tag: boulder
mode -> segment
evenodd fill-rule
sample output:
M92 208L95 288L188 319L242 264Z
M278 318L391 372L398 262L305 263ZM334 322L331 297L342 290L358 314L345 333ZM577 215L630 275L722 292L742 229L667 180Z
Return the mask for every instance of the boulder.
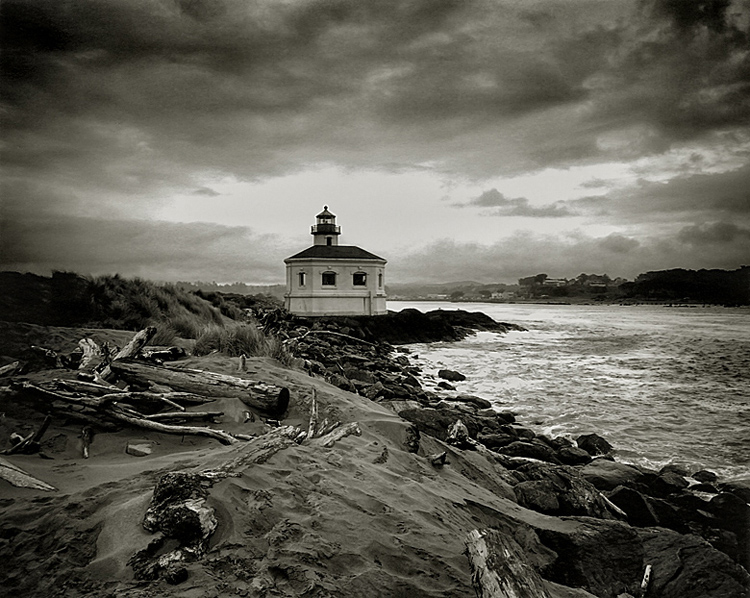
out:
M593 456L605 455L611 452L613 448L611 444L604 438L596 434L580 435L576 440L578 447L584 450Z
M592 461L592 458L590 454L584 450L577 447L567 446L558 450L556 454L558 458L563 464L570 465L584 465Z
M519 503L535 511L558 516L586 516L604 519L613 519L617 518L605 499L595 487L583 479L577 469L572 467L551 465L544 463L524 463L513 471L514 477L523 481L513 487ZM551 507L552 503L558 506Z
M450 382L455 382L462 381L466 380L466 376L456 371L448 369L441 369L437 372L439 377Z
M648 595L664 598L740 598L747 595L750 587L750 576L745 569L735 563L726 555L715 549L706 541L694 535L682 535L670 530L658 528L637 529L637 534L642 546L643 562L652 564L652 574Z
M129 441L126 446L125 452L130 455L138 457L142 457L147 456L151 454L153 449L151 442L137 441Z
M442 389L444 390L453 391L457 389L454 386L449 383L445 381L442 381L438 382L437 387Z
M729 482L720 484L720 489L724 492L729 492L739 497L749 504L750 502L750 482Z
M487 409L492 407L492 403L486 399L472 395L456 395L448 400L463 403L471 405L479 409Z
M508 434L496 433L479 433L476 440L490 449L497 449L508 445L517 440L516 437Z
M635 528L620 522L586 518L568 518L566 526L548 526L536 529L539 538L545 546L557 553L557 558L540 571L544 578L562 585L581 588L599 597L613 598L623 593L635 595L642 579L644 566L642 545Z
M499 449L498 452L509 456L530 458L551 463L560 464L560 462L551 448L540 442L528 441L523 441L517 440Z
M687 480L681 475L672 471L669 470L660 472L660 473L648 486L656 497L665 497L678 492L689 486Z
M661 525L658 518L648 499L640 493L630 488L623 486L619 486L607 495L610 501L612 502L626 513L628 518L628 523L635 526L642 527L654 526Z
M607 459L599 458L584 466L581 470L583 477L597 488L604 491L613 490L618 486L625 486L632 487L637 484L645 482L646 476L638 467L613 461Z

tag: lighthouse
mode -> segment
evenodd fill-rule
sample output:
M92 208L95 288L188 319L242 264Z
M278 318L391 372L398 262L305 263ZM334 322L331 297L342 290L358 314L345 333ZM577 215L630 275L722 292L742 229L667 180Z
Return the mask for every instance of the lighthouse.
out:
M290 313L306 316L349 315L379 315L387 313L385 286L385 270L386 260L356 246L339 245L340 227L336 223L336 216L325 207L316 217L316 223L310 227L314 245L284 260L286 265L286 283L285 306Z

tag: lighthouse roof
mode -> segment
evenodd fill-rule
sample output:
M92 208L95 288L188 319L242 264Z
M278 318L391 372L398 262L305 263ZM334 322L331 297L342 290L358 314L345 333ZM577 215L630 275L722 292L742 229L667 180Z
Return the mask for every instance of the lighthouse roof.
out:
M320 213L315 217L318 218L324 218L328 217L329 218L335 218L335 215L328 210L328 206L326 205L321 213Z
M300 259L345 259L368 260L376 260L384 262L387 261L382 258L356 246L328 245L314 245L286 259L285 261Z

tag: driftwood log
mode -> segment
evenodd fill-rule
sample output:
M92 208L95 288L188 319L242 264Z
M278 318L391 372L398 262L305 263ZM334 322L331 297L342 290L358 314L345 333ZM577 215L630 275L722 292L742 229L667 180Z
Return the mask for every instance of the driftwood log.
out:
M0 478L4 479L14 486L24 488L28 488L46 491L56 491L56 488L35 477L0 457Z
M49 414L44 417L43 422L38 429L30 434L19 442L3 452L3 454L32 454L38 452L40 448L40 443L41 439L51 423L52 418Z
M115 355L113 361L135 357L156 333L156 327L149 326L138 332L128 344ZM114 375L110 365L101 370L100 377L106 381L112 379Z
M94 369L101 363L104 358L102 351L98 344L92 338L84 338L79 341L79 347L82 352L82 357L77 370L85 372L93 373Z
M478 598L551 598L544 582L536 571L528 564L521 548L510 536L494 529L475 529L469 533L465 541L467 555L471 566L473 587Z
M13 389L29 392L49 400L50 402L57 401L81 407L88 410L87 419L96 422L97 418L112 421L124 422L134 426L165 433L185 435L198 435L214 438L225 444L231 444L237 441L235 437L224 431L201 427L171 425L149 420L145 415L125 405L118 403L128 395L142 395L150 393L115 393L98 397L72 396L54 391L26 382L12 384Z
M112 371L126 380L143 384L150 382L168 386L174 390L188 392L211 397L237 397L247 405L265 415L276 418L281 417L289 406L290 391L286 388L237 377L199 370L154 366L127 360L117 360L110 364Z

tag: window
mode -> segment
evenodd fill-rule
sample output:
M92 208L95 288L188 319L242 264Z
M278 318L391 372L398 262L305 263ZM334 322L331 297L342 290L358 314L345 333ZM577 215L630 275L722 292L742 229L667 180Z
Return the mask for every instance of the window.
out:
M331 271L327 271L322 273L322 286L336 286L336 273Z
M357 272L353 274L353 286L366 286L367 282L367 274L364 272Z
M326 244L327 246L331 246L332 244L332 238L330 237L326 237Z
M306 284L306 273L304 272L299 272L298 276L299 286L303 288Z
M379 273L378 274L378 284L379 288L382 288L383 286L383 273L381 272Z

